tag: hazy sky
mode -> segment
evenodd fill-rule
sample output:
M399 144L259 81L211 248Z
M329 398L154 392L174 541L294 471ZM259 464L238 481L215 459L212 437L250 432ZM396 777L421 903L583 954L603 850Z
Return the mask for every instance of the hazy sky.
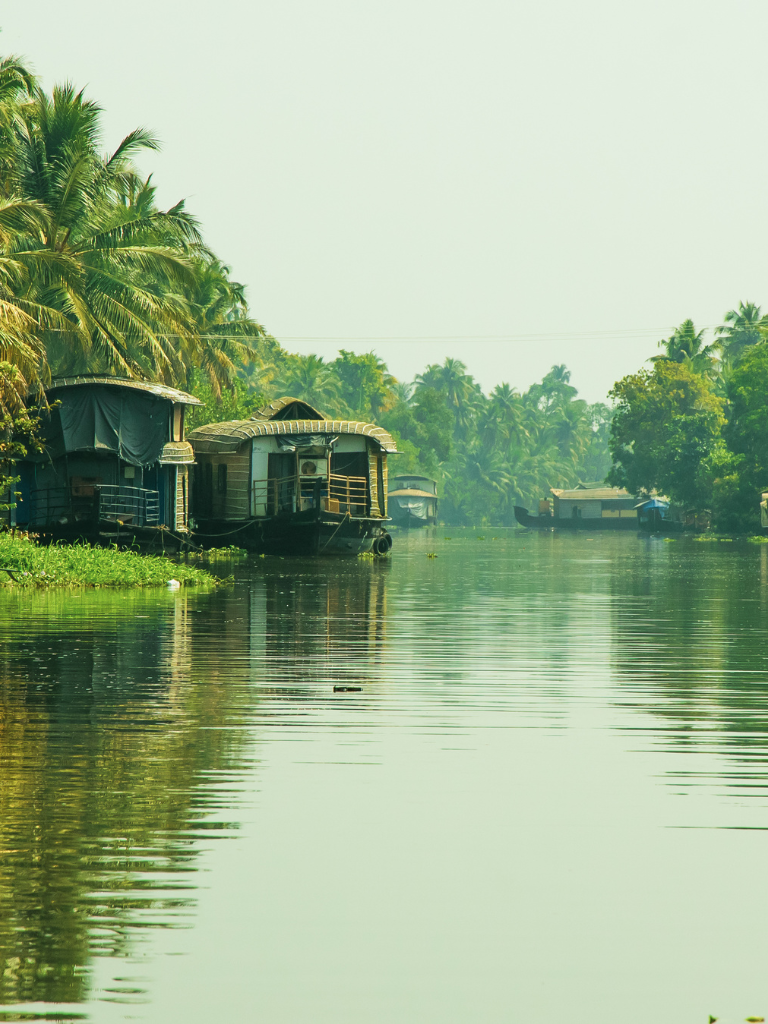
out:
M566 363L585 398L600 399L616 378L640 366L674 325L689 316L702 326L715 325L740 299L766 302L765 63L768 11L765 0L580 1L400 0L248 0L110 3L99 0L2 4L2 50L26 55L47 86L69 78L106 108L107 148L140 123L157 131L164 150L143 160L166 204L185 197L218 254L247 286L253 313L287 348L333 356L339 347L377 351L403 380L448 355L462 359L487 390L502 380L523 389L555 363Z

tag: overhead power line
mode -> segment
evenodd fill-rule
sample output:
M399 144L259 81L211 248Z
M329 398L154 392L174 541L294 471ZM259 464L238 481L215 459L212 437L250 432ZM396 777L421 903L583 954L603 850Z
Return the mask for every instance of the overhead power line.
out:
M331 343L344 344L389 342L394 343L458 343L467 341L492 344L525 342L568 341L615 338L621 340L655 338L660 340L666 335L670 335L674 329L668 328L643 328L589 331L583 332L532 333L490 335L471 334L461 335L392 335L370 336L358 335L336 336L305 336L267 335L267 337L282 343ZM257 335L206 333L193 336L205 340L246 342L250 340L259 339ZM167 339L183 339L184 335L161 332L156 332L155 337ZM64 334L75 333L75 328L71 331L60 328L46 330L46 333L57 333ZM699 330L715 330L720 324L700 326Z

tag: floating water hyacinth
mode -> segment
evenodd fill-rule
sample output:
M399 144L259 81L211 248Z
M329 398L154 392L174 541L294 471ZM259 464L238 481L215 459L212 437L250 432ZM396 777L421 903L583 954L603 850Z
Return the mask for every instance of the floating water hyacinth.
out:
M182 563L172 563L167 557L144 555L131 551L93 547L87 544L62 544L43 546L27 535L16 535L0 532L0 587L50 588L55 587L128 587L165 586L172 591L188 585L216 584L221 582L204 570ZM175 573L169 580L168 571Z

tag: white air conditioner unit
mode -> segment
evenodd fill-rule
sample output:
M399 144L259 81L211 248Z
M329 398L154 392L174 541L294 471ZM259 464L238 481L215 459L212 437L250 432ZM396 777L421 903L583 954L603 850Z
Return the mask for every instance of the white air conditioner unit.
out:
M299 459L299 473L302 479L310 479L314 478L327 479L328 475L328 460L311 457L307 457Z

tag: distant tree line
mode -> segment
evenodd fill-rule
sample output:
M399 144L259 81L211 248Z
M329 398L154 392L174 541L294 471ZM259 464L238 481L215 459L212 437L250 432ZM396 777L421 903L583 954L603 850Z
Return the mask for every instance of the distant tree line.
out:
M706 344L705 333L687 320L659 344L663 351L649 360L654 365L617 381L609 396L616 402L609 443L614 463L608 480L637 494L658 492L688 510L710 510L715 528L726 533L755 532L760 526L759 495L768 487L768 318L754 302L741 303L726 314L712 341Z
M35 404L51 377L99 372L164 382L191 390L205 401L191 422L247 416L266 400L288 393L299 396L331 415L374 420L393 431L403 452L393 469L438 477L441 484L443 514L447 521L513 523L513 504L532 501L552 485L602 479L609 468L608 437L610 410L578 399L565 367L554 367L544 380L521 393L502 383L487 396L458 360L430 366L410 384L399 383L376 355L342 350L334 360L288 353L250 316L243 289L204 241L199 225L182 201L167 209L159 208L152 179L141 176L134 161L144 152L158 148L157 139L143 127L130 132L112 153L102 152L102 108L68 83L47 93L21 59L0 59L0 501L15 459L34 444Z
M554 366L542 381L521 392L503 383L486 395L461 361L447 358L442 365L431 365L411 383L398 382L374 353L357 354L343 350L328 363L320 356L288 354L274 344L266 363L253 359L241 369L237 407L246 415L255 402L283 395L300 396L330 416L375 421L393 434L401 454L390 461L390 473L422 473L440 482L441 519L453 524L514 524L514 504L532 503L554 486L569 486L581 481L602 482L611 465L608 442L611 414L607 404L590 404L578 398L565 366ZM217 411L211 395L204 410L196 410L197 421L210 417Z

